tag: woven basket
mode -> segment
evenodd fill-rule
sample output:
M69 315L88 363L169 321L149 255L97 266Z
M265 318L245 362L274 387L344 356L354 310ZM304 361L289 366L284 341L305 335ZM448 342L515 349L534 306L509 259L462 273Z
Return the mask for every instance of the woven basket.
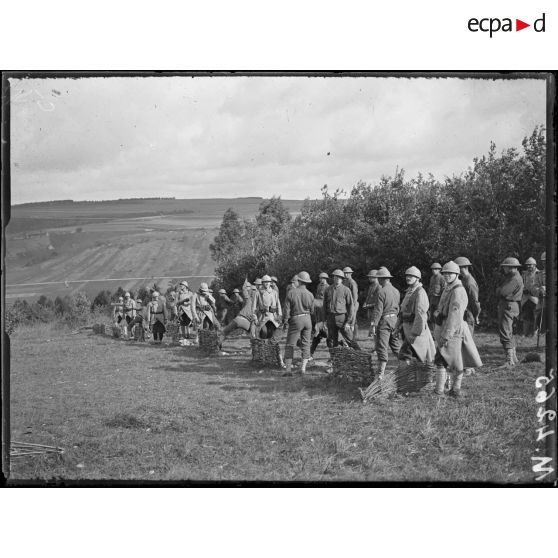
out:
M145 334L145 330L142 324L135 324L132 331L133 331L133 337L135 341L145 341L146 339Z
M366 385L373 381L375 377L375 370L372 359L372 353L368 353L363 351L359 351L346 347L337 347L329 349L332 362L333 373L333 377L342 380Z
M208 355L216 355L219 351L219 335L218 331L214 330L209 330L199 329L198 332L199 345L199 349L203 352Z
M251 338L252 357L252 361L273 366L280 366L281 362L280 351L280 347L278 343L271 342L265 339Z
M113 325L112 328L112 337L116 338L120 338L122 335L122 330L120 326L118 325Z
M165 327L166 329L166 334L171 337L173 342L177 342L179 338L180 334L180 329L178 324L173 322L169 323L167 323Z
M395 379L397 392L402 393L408 393L421 391L424 388L432 385L434 374L434 365L431 363L422 363L418 361L414 361L408 365L401 361L396 371Z

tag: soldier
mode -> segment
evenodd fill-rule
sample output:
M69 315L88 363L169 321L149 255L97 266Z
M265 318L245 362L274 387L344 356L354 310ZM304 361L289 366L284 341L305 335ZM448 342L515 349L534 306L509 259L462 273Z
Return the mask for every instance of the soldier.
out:
M216 317L216 311L215 300L211 295L207 283L202 282L197 293L194 294L191 300L192 313L194 317L194 326L203 329L218 330L220 329L220 325Z
M388 346L396 356L401 348L401 343L395 330L400 306L400 301L401 297L399 292L391 283L390 279L393 277L386 267L381 267L376 274L381 288L378 294L377 301L371 317L369 336L375 336L376 351L379 363L379 378L383 376L388 360Z
M513 320L519 316L519 304L521 300L524 287L522 278L517 269L521 266L518 260L513 257L508 257L502 262L501 267L504 275L496 291L498 299L498 324L500 340L503 347L506 352L507 360L503 367L508 367L515 366L519 361L516 354L515 341L513 337Z
M218 292L218 296L216 301L217 315L217 319L222 325L226 325L228 323L227 318L228 313L230 308L233 304L230 298L228 297L225 289L221 288Z
M162 342L163 336L166 330L165 325L168 316L166 304L162 301L158 291L152 291L152 299L147 306L147 315L146 317L149 328L153 335L154 342L159 344Z
M253 285L256 286L256 291L260 293L263 287L262 285L262 281L260 278L256 278Z
M429 300L429 311L431 328L433 328L433 324L432 317L437 308L445 283L443 276L439 273L443 266L436 262L431 265L432 275L430 279L428 292Z
M474 338L475 325L479 323L480 308L479 295L479 290L477 282L470 272L472 264L468 258L464 257L458 257L453 261L460 267L460 280L467 294L468 299L468 303L465 315L465 320L469 327L471 334ZM467 368L464 372L467 377L474 373L474 368Z
M253 302L253 313L256 317L259 337L263 339L270 339L276 342L280 341L281 331L280 327L283 319L283 314L279 298L278 292L271 287L271 277L265 274L262 278L262 291L258 293Z
M244 303L244 300L240 293L240 291L238 288L234 288L232 293L231 302L232 300L232 305L229 311L232 321L237 316Z
M221 343L234 331L237 329L241 329L247 332L252 332L253 316L253 300L251 295L252 291L250 283L245 282L243 286L243 293L242 291L243 298L239 295L240 300L243 300L243 304L239 312L222 331ZM233 292L238 290L236 288Z
M120 296L117 303L112 306L114 306L113 311L113 316L114 324L119 326L123 319L124 314L123 311L124 297Z
M361 350L357 342L353 340L352 330L350 325L353 321L354 315L354 305L352 293L343 283L345 275L342 270L337 269L332 273L333 283L326 291L324 295L324 308L329 339L328 347L336 347L339 343L339 333L348 346L357 350Z
M405 278L407 287L395 328L396 333L403 332L403 343L399 351L398 358L409 365L414 357L424 363L433 363L435 355L435 345L428 324L428 313L429 305L428 296L420 281L422 272L413 265L405 271Z
M173 321L177 320L178 316L177 307L177 293L175 289L168 291L167 307L169 314L169 320Z
M370 270L367 276L370 284L368 290L366 298L363 306L367 311L367 318L370 323L371 320L371 316L376 303L380 288L376 275L378 270Z
M359 308L358 293L358 285L352 277L353 271L351 267L347 266L343 270L345 277L344 283L351 291L353 297L354 305L353 322L350 324L353 331L353 336L355 339L356 335L355 326L357 317L357 313Z
M142 300L138 298L135 302L136 304L136 313L131 325L131 333L136 341L145 341L145 319Z
M539 304L540 290L543 285L543 278L541 273L536 267L536 260L530 256L525 263L526 270L521 274L524 285L523 295L521 301L521 316L523 328L523 336L529 337L535 334L535 331L538 326L536 322L537 312L537 308Z
M541 260L542 270L540 271L541 279L541 286L539 292L539 301L537 305L536 314L536 318L537 336L541 333L546 331L545 299L546 297L546 252L541 253ZM538 336L537 338L537 344L538 342Z
M287 286L286 291L286 296L293 288L297 288L299 286L299 282L298 277L299 276L295 275Z
M327 273L321 272L319 275L319 283L316 289L316 292L314 300L314 310L312 319L313 325L313 335L310 353L310 359L312 359L315 351L321 340L322 339L326 339L326 344L328 339L328 332L326 322L324 307L324 298L326 290L329 288L328 279L329 277Z
M271 281L272 281L271 285L274 291L275 290L279 295L279 288L277 284L278 280L276 276L271 276Z
M443 395L447 377L447 369L450 368L450 381L451 385L449 395L456 398L460 397L464 368L475 368L483 365L470 330L464 318L468 302L466 291L459 279L460 268L455 262L451 261L446 263L442 269L446 285L442 293L438 307L434 313L435 329L434 333L437 346L434 362L436 366L436 386L434 392L438 395Z
M190 326L193 325L194 319L194 315L192 310L191 301L194 294L189 288L188 282L184 280L180 283L177 298L177 311L181 334L184 339L190 339Z
M299 287L290 290L285 301L285 311L284 318L288 325L288 330L284 357L285 369L284 376L292 376L292 361L294 353L294 348L299 338L301 339L302 365L300 371L301 375L305 373L307 364L310 357L310 343L312 326L311 315L313 311L314 301L314 297L311 292L307 289L307 285L311 283L311 278L307 272L303 271L298 274Z
M123 334L124 338L128 339L128 331L131 330L131 324L135 318L136 312L136 306L135 302L131 297L129 292L126 292L124 298L123 305L122 305L124 321L123 322Z

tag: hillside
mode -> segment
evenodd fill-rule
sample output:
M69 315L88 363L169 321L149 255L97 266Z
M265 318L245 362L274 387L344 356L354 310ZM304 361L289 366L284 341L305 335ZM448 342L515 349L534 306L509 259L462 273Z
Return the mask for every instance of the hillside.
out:
M245 218L254 217L262 200L258 198L179 200L121 200L102 202L80 202L62 201L12 206L11 219L6 231L6 268L7 286L6 299L8 303L18 298L33 300L42 295L52 297L82 290L93 296L103 289L115 290L120 285L126 289L135 289L158 278L180 278L193 275L190 282L196 289L201 281L210 279L214 272L214 263L208 250L226 209L232 207ZM299 212L302 202L285 200L285 204L294 213ZM164 279L158 283L165 289L168 280Z

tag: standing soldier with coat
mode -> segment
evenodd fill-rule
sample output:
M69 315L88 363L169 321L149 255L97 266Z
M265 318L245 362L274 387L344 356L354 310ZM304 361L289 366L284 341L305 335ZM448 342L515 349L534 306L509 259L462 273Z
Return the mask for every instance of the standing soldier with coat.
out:
M399 312L401 296L399 292L391 283L390 279L393 277L386 267L381 267L376 274L381 287L378 295L377 302L371 317L369 336L375 337L376 351L379 363L379 372L378 377L382 377L386 368L388 360L388 347L397 356L402 345L395 329Z
M543 278L541 273L536 266L536 260L530 256L525 263L526 270L521 274L524 285L523 293L521 301L521 316L523 328L523 336L528 337L534 335L538 325L536 322L537 313L536 311L539 304L540 290L543 285Z
M221 288L218 292L218 296L216 301L217 317L218 320L222 325L226 325L228 322L227 317L230 309L233 304L231 300L228 296L225 289Z
M405 271L405 278L407 287L397 320L395 331L403 334L403 343L399 351L398 358L408 365L414 357L423 363L433 363L436 349L428 324L428 315L429 305L428 296L420 281L422 272L413 265Z
M358 293L358 285L356 281L352 278L353 272L352 267L346 266L343 270L345 277L344 283L349 289L353 297L354 306L353 319L351 325L353 336L353 338L356 338L357 332L356 326L357 314L359 308Z
M310 358L310 346L312 326L311 313L312 315L314 304L314 297L311 292L307 289L307 285L311 283L311 278L307 272L303 271L298 274L299 287L290 290L285 301L285 311L284 318L288 325L288 330L286 342L284 358L285 368L284 376L292 376L292 362L294 354L294 348L299 337L301 341L302 363L300 373L305 374L307 364Z
M181 333L183 339L190 339L190 328L194 322L194 314L192 308L191 301L194 294L189 288L188 282L184 280L180 283L176 301L177 312Z
M123 311L124 298L121 295L118 299L118 302L113 304L113 320L115 325L120 325L123 319L124 314Z
M368 322L370 322L374 307L375 307L380 288L376 274L377 274L377 270L370 270L367 276L370 284L367 293L365 301L363 306L367 311L367 316Z
M445 285L445 281L440 272L442 266L436 262L431 265L432 275L430 279L428 291L429 303L429 312L431 329L433 326L433 322L432 317L438 306L443 289Z
M281 335L281 331L280 327L282 323L283 315L278 292L271 287L271 277L265 274L262 278L262 289L253 300L253 313L256 317L257 321L258 334L261 339L270 339L274 342L278 342Z
M231 320L233 320L238 314L244 303L244 300L240 293L240 289L234 287L231 298L232 304L231 309L228 311L231 315Z
M466 291L459 279L460 270L458 265L452 261L448 261L442 269L446 284L437 309L434 313L435 327L434 335L437 345L437 349L434 361L436 366L436 382L435 393L443 396L449 368L451 385L449 395L458 398L461 394L461 385L465 368L475 368L483 365L470 330L464 318L468 302Z
M131 325L136 315L136 303L131 297L130 293L126 292L124 297L122 309L123 311L123 337L127 339L129 338L128 336L129 330L131 333Z
M498 299L498 328L500 341L506 353L507 359L503 366L508 367L515 366L519 361L517 357L515 343L513 336L513 323L519 314L519 306L523 293L524 286L522 278L518 270L521 266L517 259L513 257L508 257L502 262L501 267L504 275L496 291Z
M350 325L353 321L355 312L353 298L351 291L342 283L345 276L342 270L337 269L332 273L333 283L326 291L324 295L324 307L329 339L328 347L338 347L340 333L345 343L350 347L357 350L361 350L359 345L353 338L353 332Z
M191 307L194 318L194 326L197 328L213 330L220 330L220 325L216 317L216 309L215 300L211 295L207 283L202 282L197 293L194 294L191 300Z
M474 334L475 326L478 324L480 312L479 291L478 285L475 279L470 272L472 264L467 257L459 257L454 260L460 269L460 280L467 294L468 299L468 303L465 315L465 320L469 327L471 334L474 339ZM474 373L474 368L467 368L464 375L468 376Z
M158 291L152 291L152 300L148 303L146 320L153 335L154 343L161 343L166 330L165 325L168 316L167 312L166 302L160 296Z

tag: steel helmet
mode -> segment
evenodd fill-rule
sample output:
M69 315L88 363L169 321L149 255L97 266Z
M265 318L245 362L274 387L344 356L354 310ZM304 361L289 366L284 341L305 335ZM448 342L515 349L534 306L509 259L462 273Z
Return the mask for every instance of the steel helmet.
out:
M386 267L382 266L377 272L376 276L378 279L383 278L393 278L389 271Z
M372 269L372 271L371 269L367 275L369 277L376 277L377 275L377 270Z
M337 269L332 272L332 277L334 277L336 276L344 279L344 274L342 270L341 269Z
M123 297L121 295L118 300L119 300L119 302L123 301Z
M142 305L142 303L143 303L141 299L140 300L139 298L135 300L136 303Z
M258 285L258 286L262 284L262 280L260 278L256 278L254 282L254 285Z
M219 294L227 294L225 289L223 288L222 288L218 290Z
M159 292L155 290L152 293L152 298L158 298L159 296Z
M529 257L525 262L524 266L525 265L536 265L537 262L536 261L533 257Z
M130 293L128 292L126 292L124 296L126 297L130 297Z
M300 282L307 283L311 283L312 281L309 274L305 271L301 271L298 275L298 279Z
M328 279L329 277L329 276L326 272L322 272L319 274L319 278L323 278Z
M257 291L257 287L255 284L251 286L251 290L253 291Z
M289 282L294 283L298 281L298 275L294 275L291 280L291 281Z
M416 267L414 266L412 266L406 270L405 273L406 276L413 276L419 279L421 279L421 274L420 270Z
M454 261L459 267L472 266L472 264L468 258L464 257L459 257L454 260Z
M449 273L453 273L459 275L460 271L458 264L457 265L454 261L450 261L443 265L441 272L442 274Z
M278 280L276 276L271 276L271 281L275 282L275 284Z
M233 293L240 293L239 289L238 288L234 288L233 291Z
M546 261L546 252L543 252L541 255L541 259L542 261Z
M517 258L512 257L508 257L504 259L504 260L500 265L504 267L517 267L517 268L521 267L521 265L518 260Z
M442 267L440 263L439 263L436 262L431 265L431 269L442 269Z
M199 290L202 292L209 292L209 288L207 284L208 283L202 282L200 285Z
M269 275L264 275L261 279L262 284L264 282L271 282L272 279L271 278Z
M180 284L182 286L189 287L188 282L184 280L185 281L181 281Z
M348 266L343 269L343 273L353 273L352 267Z

